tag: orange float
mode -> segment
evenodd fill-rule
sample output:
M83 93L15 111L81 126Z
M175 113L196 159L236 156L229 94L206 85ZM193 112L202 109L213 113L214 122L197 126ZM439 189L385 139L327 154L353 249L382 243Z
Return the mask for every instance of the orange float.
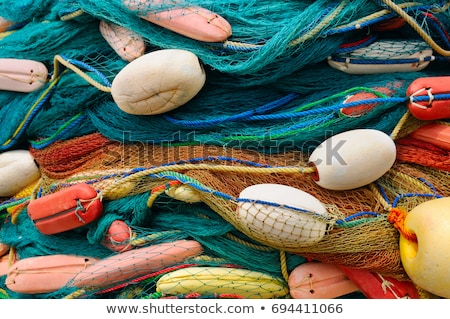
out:
M101 214L103 209L103 205L99 198L96 190L89 185L84 183L74 185L62 190L39 198L31 201L28 206L28 213L30 218L41 233L48 235L59 233L84 226L96 220Z
M308 262L298 266L289 274L288 283L291 297L295 299L328 299L335 298L346 295L359 290L358 286L353 282L336 266L332 264L317 262Z
M59 254L33 257L23 259L16 262L8 269L5 283L8 289L15 292L29 294L47 293L52 292L64 287L71 278L79 272L99 260L89 257L70 255L64 255Z
M9 256L5 255L5 256L0 257L0 277L1 277L5 275L8 273L9 265Z
M82 270L74 276L69 285L81 288L87 287L96 288L102 288L125 282L143 275L175 265L183 262L186 258L198 255L203 251L203 247L197 241L191 240L180 240L167 243L163 243L141 248L131 250L102 259L94 264Z
M130 227L122 220L114 220L111 224L108 230L102 243L103 245L113 251L120 252L128 250L134 247L130 246L130 242L132 231Z
M439 94L449 95L450 91L450 76L440 76L438 77L429 77L419 78L413 81L407 89L406 94L410 98L410 102L408 104L408 108L412 115L418 119L423 120L431 120L446 119L450 118L450 98L435 98ZM423 101L414 101L418 97L428 97Z
M443 124L437 123L428 123L411 133L410 136L411 137L418 140L429 143L433 145L441 148L445 150L450 150L450 125Z
M419 294L414 284L409 281L401 281L394 278L384 276L380 274L362 269L351 268L342 266L339 266L342 272L357 285L363 294L370 299L419 299Z
M5 244L0 242L0 256L2 256L6 254L9 250L9 249L8 245Z
M181 6L167 9L163 11L159 11L156 9L151 9L151 7L162 3L162 1L134 0L124 0L123 3L129 10L138 11L138 15L142 18L150 22L177 33L196 40L207 42L222 42L232 35L232 30L228 21L216 13L204 8L197 6L183 7Z

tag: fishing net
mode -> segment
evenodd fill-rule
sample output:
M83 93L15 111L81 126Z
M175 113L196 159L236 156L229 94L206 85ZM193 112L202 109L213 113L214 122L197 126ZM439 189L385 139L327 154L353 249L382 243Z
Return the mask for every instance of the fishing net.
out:
M408 235L400 224L406 213L427 200L450 196L449 150L417 139L412 133L430 121L418 120L409 113L408 104L423 99L406 93L411 83L418 78L446 75L450 45L448 4L437 0L426 3L398 1L393 6L387 1L165 1L1 1L2 17L13 23L0 37L0 58L32 59L43 62L49 70L49 80L42 89L28 93L0 91L1 152L26 147L37 163L42 177L19 193L0 202L0 242L10 248L1 261L9 267L18 262L41 256L76 255L97 261L91 265L73 264L66 281L52 291L35 293L13 290L11 276L1 273L0 298L289 298L288 275L299 265L311 260L364 270L409 282L400 260L399 237ZM132 38L145 44L145 53L174 48L191 51L200 59L208 78L204 87L191 101L168 113L149 116L132 115L119 110L111 95L111 82L128 63L105 39L100 27L105 23L133 32ZM395 163L383 176L368 185L349 190L335 191L318 186L308 156L329 137L353 129L375 129L386 133L394 140L397 150ZM28 213L30 203L78 185L89 185L97 195L86 200L89 204L100 201L104 207L98 219L82 227L51 235L42 234ZM233 32L224 42L199 41L162 27L158 23L200 13L203 7L228 20ZM306 209L240 197L242 190L258 184L282 184L311 194L325 206L326 214L319 215ZM116 222L123 226L118 233L107 233ZM17 281L32 270L16 271ZM434 297L417 286L423 298ZM131 258L137 261L135 266L125 265ZM190 242L196 248L179 248Z

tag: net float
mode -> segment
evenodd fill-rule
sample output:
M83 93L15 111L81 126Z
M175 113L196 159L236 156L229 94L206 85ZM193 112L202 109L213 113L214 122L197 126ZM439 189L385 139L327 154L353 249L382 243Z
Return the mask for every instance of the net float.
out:
M222 267L209 267L194 266L175 270L163 275L156 283L156 290L166 296L194 293L195 292L203 295L226 294L238 295L246 299L262 299L281 298L286 296L289 292L285 283L280 279L267 274L256 271L238 268Z
M94 221L99 218L103 210L103 205L95 189L86 183L79 183L71 186L51 194L46 195L30 201L28 205L28 215L40 232L46 235L50 235L59 233L78 228L86 225Z
M376 107L377 103L375 102L368 103L364 103L353 106L345 107L345 104L349 104L360 101L373 100L379 98L381 94L387 94L392 93L392 90L384 87L378 87L373 89L380 93L378 95L374 92L364 91L353 94L349 96L345 99L343 103L344 107L339 110L341 114L347 117L359 117L364 115L372 111Z
M183 185L176 185L171 187L166 190L165 189L165 194L170 197L187 203L197 203L202 201L201 197L198 191L187 185L181 184Z
M41 177L41 173L34 159L28 150L17 149L4 152L0 154L0 197L10 197L17 194L27 186L36 181Z
M9 246L5 244L0 242L0 256L2 256L6 254L9 250Z
M122 220L114 220L108 229L104 239L102 242L103 245L113 251L120 252L128 250L134 247L130 243L132 232L131 228Z
M8 31L9 28L15 24L11 21L2 17L0 17L0 32L3 32Z
M182 262L187 258L197 256L203 252L203 247L197 241L191 240L178 240L178 241L163 243L130 250L104 258L90 266L82 270L73 277L68 286L81 288L85 287L98 288L102 288L122 283Z
M351 280L354 282L359 289L367 298L372 299L420 299L419 294L415 285L410 281L402 281L391 277L387 277L375 272L371 272L363 269L359 269L342 266L338 266L343 273Z
M306 262L293 269L289 275L288 280L289 289L291 297L295 299L327 299L336 298L355 292L359 291L358 286L345 275L336 265L319 262Z
M241 191L238 199L237 214L242 230L251 237L258 238L266 244L272 247L282 247L285 249L294 249L303 246L308 246L318 242L325 236L328 227L327 218L328 213L326 207L317 199L308 193L296 188L280 184L257 184L248 187Z
M440 297L450 298L450 277L448 271L448 265L450 265L450 252L445 244L450 241L450 197L441 197L443 198L432 199L421 203L408 212L404 221L404 227L406 231L415 235L416 241L401 232L399 243L400 255L402 264L407 274L413 283L425 290Z
M10 267L10 262L8 254L0 257L0 277L7 275L9 267Z
M155 6L164 2L160 0L154 1L142 0L138 1L134 0L124 0L123 3L129 10L136 11L139 17L152 23L179 34L195 40L206 42L223 42L232 35L232 27L226 19L214 12L199 6L177 6L176 0L172 3L173 8L162 9Z
M445 150L450 151L450 125L438 123L429 123L422 126L416 130L409 134L409 136L415 139L432 144L433 145L441 148Z
M427 67L435 59L432 49L424 45L424 42L412 40L408 41L396 40L380 40L370 44L365 47L356 49L352 52L332 55L327 59L328 64L333 68L348 74L376 74L383 73L406 72L420 71Z
M418 119L427 121L429 120L450 119L450 98L448 94L450 93L450 76L442 76L438 77L429 77L419 78L413 81L409 86L405 94L411 98L408 104L408 108L412 115ZM417 101L417 97L425 97L425 101Z
M121 26L114 23L101 20L99 23L99 29L101 34L106 41L115 52L124 60L130 62L141 56L145 53L145 44L143 39L140 35L133 31L127 28Z
M38 90L44 86L48 81L48 69L44 64L38 61L24 59L4 58L0 58L0 90L26 93Z
M337 134L329 138L320 144L311 154L309 158L309 165L315 168L316 172L312 174L315 181L318 185L326 189L335 190L349 190L361 187L369 184L375 181L382 176L391 168L395 161L396 157L396 145L389 135L381 131L373 129L356 129Z
M126 65L115 77L112 83L111 92L113 98L119 108L126 113L137 115L152 115L164 113L175 109L191 100L203 87L206 81L206 75L202 65L196 55L189 51L178 49L165 49L151 52L140 57Z
M25 258L15 262L13 265L9 267L5 281L7 288L15 292L27 294L36 294L53 292L64 287L78 272L95 263L97 259L91 257L70 255L54 254L56 255L49 255Z

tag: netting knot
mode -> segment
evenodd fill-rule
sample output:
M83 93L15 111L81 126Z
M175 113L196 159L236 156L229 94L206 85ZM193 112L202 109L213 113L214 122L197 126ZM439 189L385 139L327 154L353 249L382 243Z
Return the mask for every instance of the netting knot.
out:
M417 238L415 234L414 233L407 230L406 229L404 224L407 213L406 211L398 208L391 208L387 218L389 222L393 224L396 229L401 233L401 235L410 241L417 242Z

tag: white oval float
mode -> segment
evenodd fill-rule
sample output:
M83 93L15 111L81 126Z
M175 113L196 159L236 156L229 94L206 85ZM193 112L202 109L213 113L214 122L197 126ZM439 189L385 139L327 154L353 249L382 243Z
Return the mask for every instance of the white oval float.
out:
M137 115L151 115L164 113L174 109L186 103L190 100L201 90L205 83L206 77L203 67L196 55L189 51L177 49L167 49L152 52L144 55L131 62L126 66L117 74L112 83L111 92L113 99L121 110L127 113Z
M40 171L34 160L34 159L28 150L12 150L0 154L0 197L8 197L13 196L30 184L40 178Z
M170 189L165 190L165 194L177 200L179 200L188 203L197 203L202 201L199 192L187 185L177 185L179 186L175 186L168 188Z
M296 247L309 246L321 240L327 232L327 211L324 205L317 199L313 196L299 189L285 185L277 184L258 184L247 187L240 193L238 203L237 214L241 222L246 228L249 236L255 238L263 238L264 243L273 247L282 247L288 249L295 249Z
M396 157L396 147L394 142L389 135L381 131L373 129L356 129L335 135L321 143L311 154L309 160L309 164L317 169L314 175L316 183L323 188L333 190L348 190L353 189L367 185L375 181L382 176L391 168L395 161Z

